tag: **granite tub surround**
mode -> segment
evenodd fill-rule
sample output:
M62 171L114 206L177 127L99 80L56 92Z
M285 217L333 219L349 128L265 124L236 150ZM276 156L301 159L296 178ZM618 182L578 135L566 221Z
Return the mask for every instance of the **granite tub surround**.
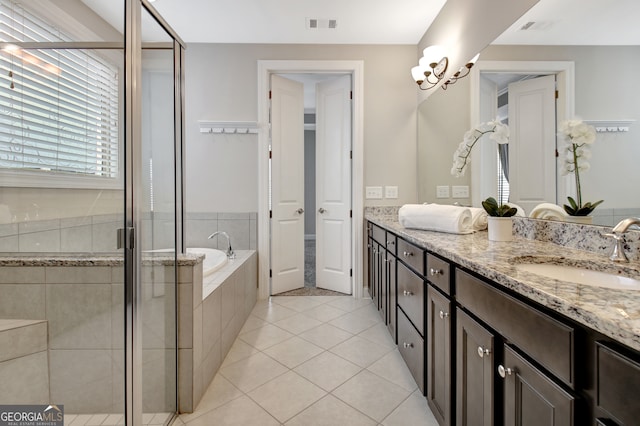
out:
M467 235L459 235L406 229L399 224L397 218L392 215L377 215L366 211L365 218L426 249L436 253L507 288L516 292L594 330L612 338L636 350L640 350L640 291L607 289L576 284L542 277L538 275L518 270L514 264L520 258L528 256L558 258L563 258L565 263L572 260L580 264L605 264L609 261L607 255L563 246L544 241L523 238L518 231L512 242L490 242L485 231ZM637 261L632 261L625 271L631 278L640 279L640 266ZM523 226L514 222L514 229ZM562 236L552 232L554 239ZM600 228L601 233L607 228Z

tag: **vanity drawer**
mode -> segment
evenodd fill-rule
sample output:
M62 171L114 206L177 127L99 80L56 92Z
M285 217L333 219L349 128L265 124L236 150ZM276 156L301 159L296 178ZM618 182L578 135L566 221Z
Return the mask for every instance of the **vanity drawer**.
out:
M463 271L456 269L456 297L459 303L533 358L566 383L573 387L574 383L574 329L523 303Z
M398 347L399 351L423 395L424 395L424 371L425 366L424 351L424 340L418 333L402 311L398 309L398 322L397 326L398 340Z
M397 262L397 303L404 311L421 335L424 335L424 307L426 282L401 262Z
M372 224L372 236L374 240L383 245L387 244L386 243L386 231L382 228L374 224Z
M450 296L451 293L450 284L451 273L450 264L446 261L434 255L427 253L426 259L427 273L427 279L434 285Z
M416 246L411 243L402 239L398 239L397 246L397 254L398 258L415 270L415 271L424 276L425 274L424 267L425 251L421 248Z
M640 393L640 365L636 362L598 342L596 346L597 356L596 368L597 386L597 406L622 424L626 425L637 424L640 414L640 405L637 400Z

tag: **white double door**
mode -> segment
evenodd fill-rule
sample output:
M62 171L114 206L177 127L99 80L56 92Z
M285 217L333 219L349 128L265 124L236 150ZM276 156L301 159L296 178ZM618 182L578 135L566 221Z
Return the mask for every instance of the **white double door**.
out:
M314 215L316 223L316 286L348 294L352 292L351 266L352 261L351 222L351 76L341 76L316 84L316 210L312 212L304 211L304 84L276 75L271 75L271 259L271 294L277 294L304 286L304 223L306 215Z

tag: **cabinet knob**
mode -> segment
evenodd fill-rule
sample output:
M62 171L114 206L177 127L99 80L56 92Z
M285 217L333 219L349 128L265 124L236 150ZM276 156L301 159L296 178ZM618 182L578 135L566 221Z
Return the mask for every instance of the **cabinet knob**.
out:
M413 343L409 343L405 342L404 341L403 346L406 350L408 348L412 348L414 347Z
M386 245L395 245L395 241L391 240L392 241L388 241L387 240Z
M499 365L498 368L498 373L502 378L506 378L507 375L510 376L515 372L515 370L510 368L506 368L502 365Z
M440 309L439 314L440 318L443 319L447 318L449 317L449 313L445 312L441 310Z
M405 296L412 296L413 294L412 292L405 290L403 292L404 297Z
M408 258L409 257L413 256L413 253L411 252L404 251L403 254L403 256Z
M486 349L481 346L480 345L477 349L477 350L479 357L483 358L485 356L489 356L491 352L490 349Z
M441 275L445 272L443 270L439 269L430 268L430 275L433 276Z

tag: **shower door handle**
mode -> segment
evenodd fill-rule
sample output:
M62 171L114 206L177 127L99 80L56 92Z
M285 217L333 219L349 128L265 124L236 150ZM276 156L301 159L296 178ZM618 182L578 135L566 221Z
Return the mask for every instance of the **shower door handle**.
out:
M327 211L323 208L319 208L318 212L321 214L323 214Z

